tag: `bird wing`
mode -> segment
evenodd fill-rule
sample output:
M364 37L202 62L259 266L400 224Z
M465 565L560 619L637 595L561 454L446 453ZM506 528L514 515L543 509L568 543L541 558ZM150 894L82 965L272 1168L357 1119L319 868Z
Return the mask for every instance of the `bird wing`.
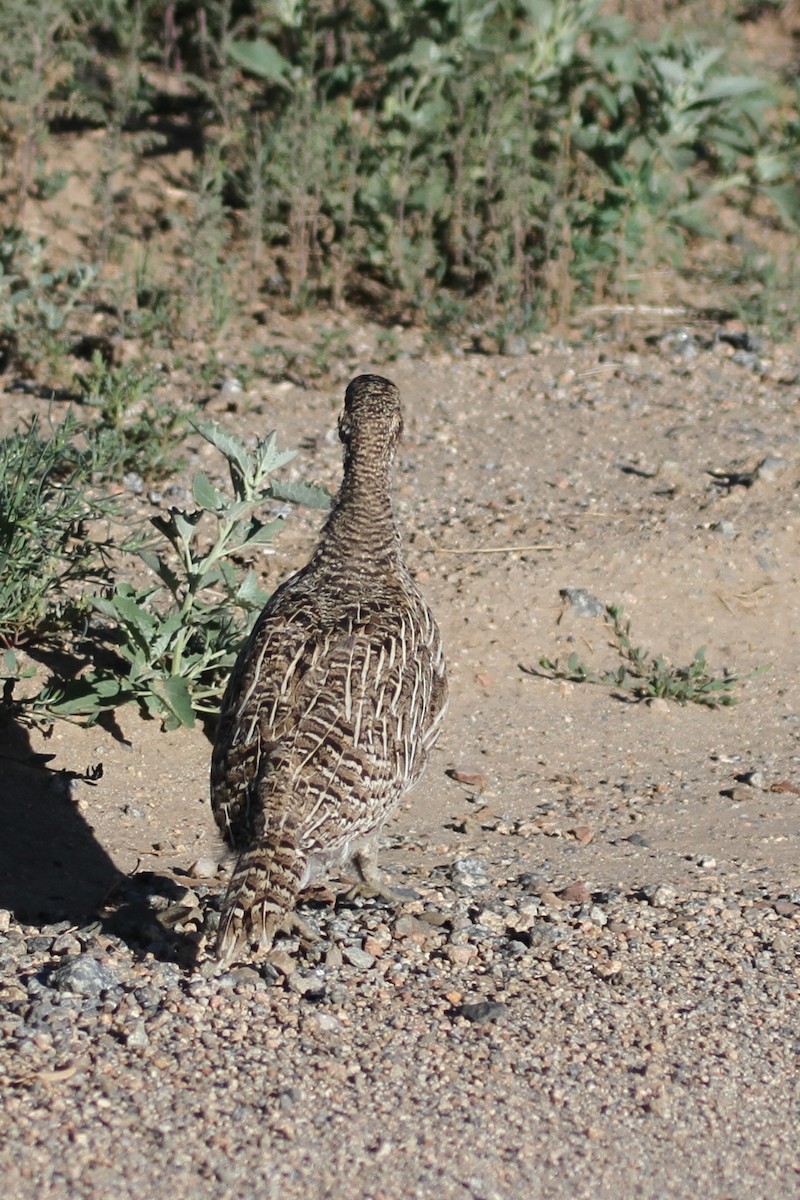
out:
M437 637L430 639L418 614L381 607L367 614L358 604L347 615L326 625L313 610L304 606L290 616L265 611L237 665L225 697L212 770L212 801L217 822L236 848L248 843L271 809L288 800L299 817L299 830L304 840L331 845L379 823L423 769L442 716L445 697L444 669Z

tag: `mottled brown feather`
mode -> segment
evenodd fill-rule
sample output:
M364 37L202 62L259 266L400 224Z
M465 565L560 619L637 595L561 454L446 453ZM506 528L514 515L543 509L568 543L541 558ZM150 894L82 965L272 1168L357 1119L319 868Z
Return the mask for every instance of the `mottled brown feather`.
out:
M260 616L234 668L223 702L212 762L212 808L223 835L239 856L222 910L216 953L226 962L254 942L265 949L293 911L298 893L308 883L358 859L404 794L419 779L439 733L448 695L440 634L431 613L405 566L391 505L390 472L402 426L399 392L393 384L377 376L360 376L348 386L339 432L345 448L343 483L312 560L276 590Z

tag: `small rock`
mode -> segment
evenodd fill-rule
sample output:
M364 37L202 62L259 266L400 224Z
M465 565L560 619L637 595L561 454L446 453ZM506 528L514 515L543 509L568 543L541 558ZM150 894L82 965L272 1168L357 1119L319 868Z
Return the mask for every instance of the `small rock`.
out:
M487 783L487 779L485 774L477 772L470 772L454 769L447 772L449 778L470 788L474 788L481 792L485 789Z
M474 1024L483 1024L500 1019L507 1014L507 1005L501 1002L493 1001L480 1001L478 1002L461 1004L452 1010L454 1016L460 1016Z
M634 833L623 839L623 840L632 845L644 848L649 848L651 844L648 838L639 833Z
M503 355L514 357L519 357L525 355L528 351L527 341L521 334L508 334L503 338L502 349Z
M662 697L654 697L647 701L649 710L655 714L660 716L671 715L671 709L668 701Z
M146 1029L144 1020L141 1019L136 1021L130 1029L124 1033L125 1044L130 1047L141 1048L148 1046L150 1043L150 1039Z
M452 882L467 888L476 888L485 886L488 882L489 865L487 861L474 855L455 860L450 869L450 877Z
M722 536L728 538L734 538L736 535L736 529L732 522L725 517L712 526L713 530Z
M81 943L73 933L63 933L54 940L50 949L53 954L57 954L79 955L81 951Z
M313 1021L317 1028L322 1032L338 1032L341 1028L341 1023L334 1015L324 1012L317 1012L313 1014Z
M221 392L226 395L239 395L243 390L240 380L234 377L228 377L223 382L221 388Z
M475 947L470 945L447 945L444 949L445 956L452 965L459 966L467 965L475 956L477 952Z
M105 965L89 955L71 955L53 971L49 978L50 985L59 991L71 992L88 997L99 997L101 993L114 987L118 982L112 971Z
M11 926L11 915L10 910L0 909L0 932L7 933Z
M560 589L559 595L568 601L576 615L580 617L591 618L600 617L605 614L606 608L604 603L586 589L570 587Z
M752 788L760 790L767 790L767 784L765 774L759 769L755 769L740 776L740 781Z
M254 968L247 965L237 967L230 972L230 978L237 984L249 984L255 986L263 983L263 979L260 973Z
M215 859L202 857L193 862L188 869L189 876L193 878L210 879L216 877L218 865Z
M654 887L649 894L648 898L652 906L658 908L667 908L672 907L675 903L677 898L677 894L675 890L671 885L665 884L661 884Z
M403 915L396 920L392 928L393 936L398 939L405 939L413 941L421 945L431 937L433 931L431 925L412 915Z
M696 357L698 353L697 341L691 331L683 327L678 327L668 332L659 339L658 346L661 351L678 356L685 359L690 359Z
M286 977L290 976L295 972L297 965L296 960L288 952L278 949L271 949L266 957L266 961Z
M296 971L288 977L288 985L291 990L310 1000L319 1000L324 997L326 990L325 974L321 971L313 971L306 973Z
M591 828L585 825L581 825L573 828L569 831L576 840L582 845L587 845L593 840L594 834Z
M578 880L560 891L559 897L568 903L577 904L585 904L589 902L591 898L589 890L584 881Z
M123 477L123 486L129 491L135 495L141 495L144 489L144 482L141 476L134 472L128 472Z
M717 865L716 860L714 857L707 855L700 855L697 859L697 864L701 869L710 870L715 869Z
M385 947L377 938L371 937L365 937L363 944L363 949L366 953L374 958L379 957L384 953Z
M758 355L752 351L742 350L737 350L731 357L732 362L750 369L757 373L761 373L764 368Z
M360 969L368 969L374 965L375 959L373 955L362 949L357 947L345 947L342 952L344 960L351 965Z

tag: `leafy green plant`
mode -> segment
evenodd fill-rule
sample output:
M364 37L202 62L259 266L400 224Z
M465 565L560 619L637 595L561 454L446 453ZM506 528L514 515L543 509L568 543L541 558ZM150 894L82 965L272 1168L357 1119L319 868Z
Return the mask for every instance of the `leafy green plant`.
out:
M77 611L87 612L87 603L78 592L77 587L109 583L111 542L96 535L96 521L111 510L108 501L100 499L92 487L93 456L77 446L78 423L72 414L45 435L35 417L24 430L0 440L0 642L8 646L34 643L75 620Z
M598 0L363 0L347 9L319 0L281 0L245 5L232 0L208 0L200 6L105 0L7 0L0 14L0 98L5 104L12 213L21 225L27 201L42 202L64 182L62 167L48 175L46 144L58 120L88 120L99 129L98 152L81 170L95 200L95 224L77 231L91 250L90 270L102 263L102 283L57 266L5 262L0 299L26 361L53 366L67 345L76 288L105 306L145 245L155 263L178 256L185 286L170 295L174 272L161 272L151 287L128 286L129 300L115 305L119 330L168 340L177 329L191 338L219 333L244 297L256 305L266 292L297 309L365 303L393 320L431 324L503 320L519 331L549 316L565 317L582 300L633 293L665 262L681 268L690 242L716 237L720 202L795 231L800 223L797 177L800 152L799 92L776 75L769 88L745 68L734 72L704 29L684 38L667 29L654 41ZM194 178L179 165L172 191L157 208L134 199L133 183L144 152L162 137L166 104L195 149Z
M300 306L317 297L365 296L425 314L439 306L441 289L483 298L490 308L535 314L542 292L571 297L636 286L644 251L646 266L680 258L687 237L714 235L708 206L721 192L761 190L789 219L795 129L790 121L780 148L765 133L770 93L761 79L727 70L721 50L666 34L656 43L637 37L628 23L603 11L598 0L477 0L445 6L420 0L413 4L366 4L354 12L346 43L339 39L334 17L319 5L274 9L268 37L229 41L226 53L245 73L260 80L273 119L251 123L254 132L225 155L246 205L259 213L249 228L252 261L258 261L258 232L280 260L290 299Z
M5 0L0 7L0 100L3 110L4 133L12 143L11 191L14 216L18 218L29 196L37 192L46 194L56 181L44 173L44 148L47 138L49 121L56 117L82 111L75 82L91 52L81 34L80 3L63 0Z
M103 622L93 632L113 655L113 661L97 662L76 680L50 680L45 691L21 703L20 712L49 718L64 717L91 722L125 702L136 701L147 715L160 719L164 728L193 727L196 716L212 714L250 619L266 600L253 570L241 564L270 543L285 521L280 515L266 521L258 512L268 502L292 502L323 508L331 503L327 491L313 485L276 481L273 477L296 453L277 449L275 433L261 439L250 450L234 435L206 422L195 427L227 460L231 491L221 491L203 471L195 474L191 488L196 508L155 515L150 522L158 536L137 551L156 579L142 588L119 580L108 594L91 598L92 606Z
M126 472L133 472L144 478L158 478L182 465L176 452L185 428L185 416L174 405L158 401L153 394L160 375L152 369L131 363L114 366L107 363L100 352L96 350L88 371L79 380L83 404L95 417L84 426L84 433L92 449L95 474L116 478Z
M649 651L633 646L629 622L620 606L608 605L606 611L612 636L611 644L622 661L616 670L596 673L580 660L576 653L571 653L565 665L542 656L538 665L553 678L596 684L628 692L640 700L664 698L683 704L691 702L709 707L729 706L738 702L732 691L741 677L727 672L718 677L709 672L704 647L698 648L688 666L674 667L662 655L652 656Z
M71 323L73 314L85 307L99 275L94 264L76 263L70 266L55 267L46 260L47 248L43 239L31 239L19 227L7 227L0 236L0 326L14 356L27 367L43 363L49 371L57 368L74 339Z

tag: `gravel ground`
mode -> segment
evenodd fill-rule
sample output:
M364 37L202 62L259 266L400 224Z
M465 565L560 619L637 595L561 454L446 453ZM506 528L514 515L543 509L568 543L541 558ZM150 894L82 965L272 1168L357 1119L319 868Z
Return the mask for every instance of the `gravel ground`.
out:
M1 913L2 1037L13 1052L3 1063L4 1129L0 1171L14 1197L330 1197L685 1197L788 1197L800 1195L798 969L800 894L770 895L762 888L679 892L666 882L640 891L592 892L579 880L553 892L554 882L534 874L509 875L508 863L469 856L405 881L418 894L395 912L376 904L336 908L327 902L305 905L304 916L320 930L320 940L305 948L287 940L265 963L222 971L203 949L221 893L200 884L191 889L145 873L123 887L100 922L88 927L24 927Z

